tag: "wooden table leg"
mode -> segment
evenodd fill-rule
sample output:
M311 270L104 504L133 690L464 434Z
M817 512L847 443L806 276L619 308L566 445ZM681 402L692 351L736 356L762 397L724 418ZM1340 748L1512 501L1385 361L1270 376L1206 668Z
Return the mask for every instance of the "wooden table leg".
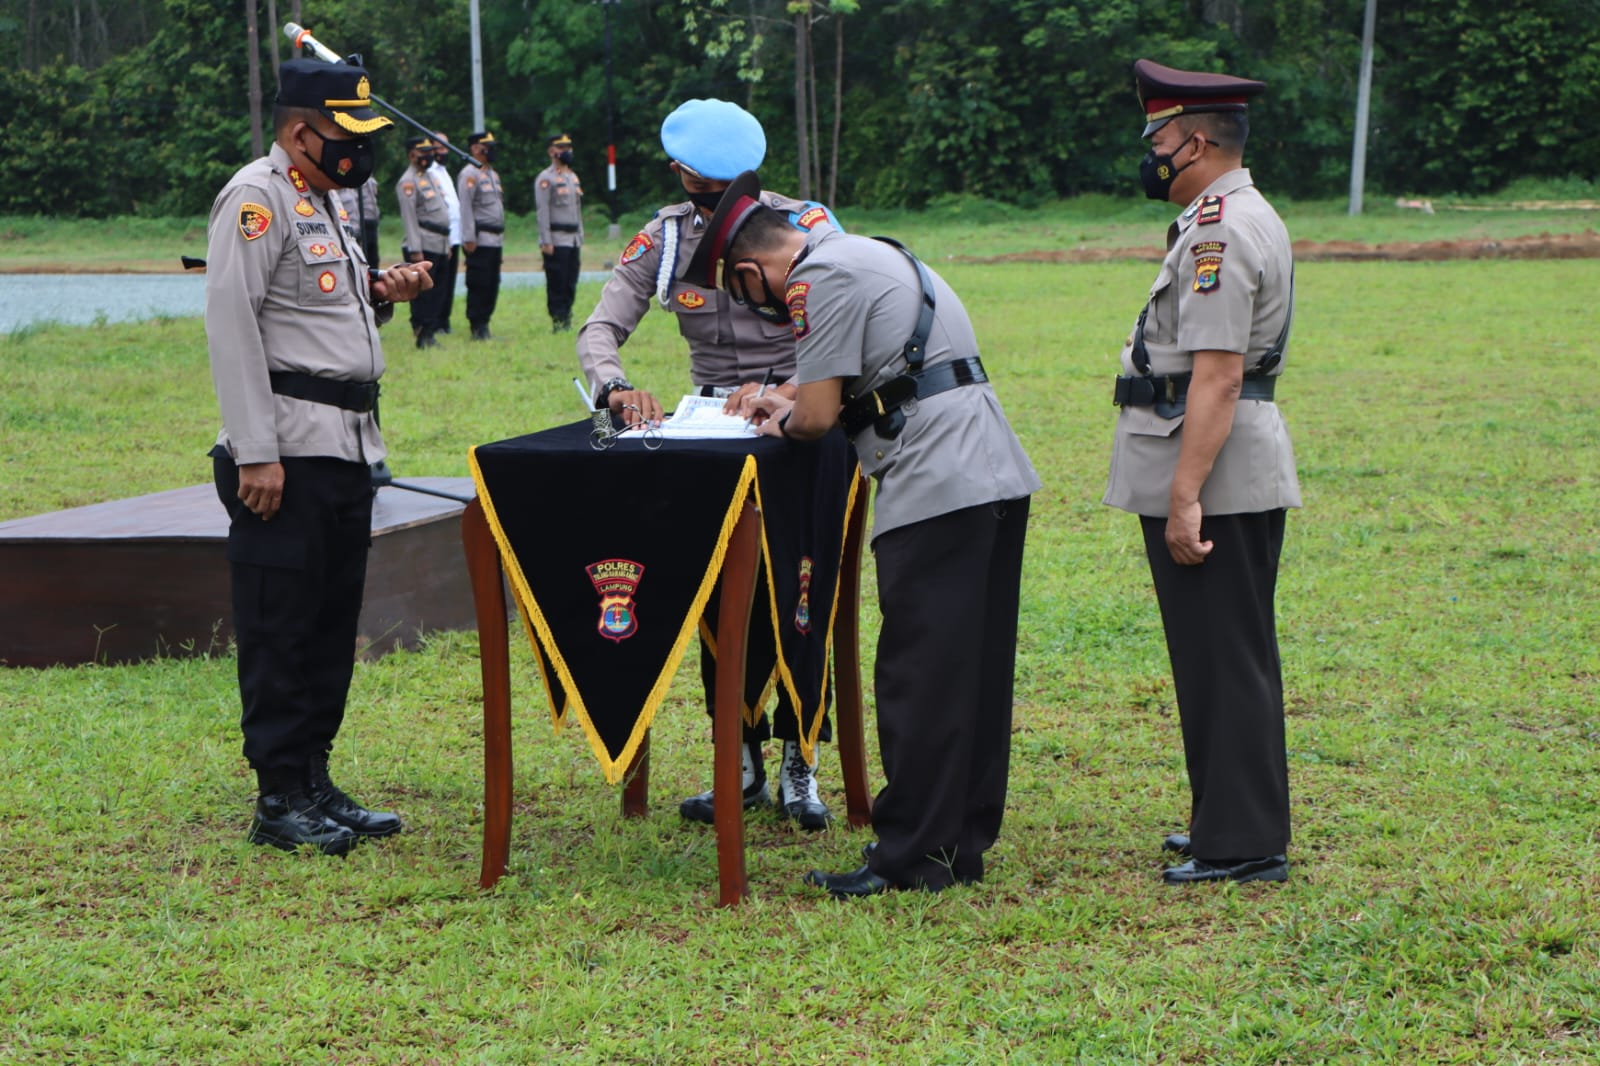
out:
M621 802L621 813L624 818L642 818L648 814L650 734L647 730L625 774Z
M483 696L485 776L484 825L480 887L489 889L507 872L512 808L512 756L510 714L509 645L502 563L481 504L476 498L465 509L462 520L462 539L473 592L479 640Z
M721 598L717 626L716 691L713 728L714 738L713 810L717 843L721 906L737 905L749 892L745 866L742 793L743 701L749 623L759 557L758 515L753 503L747 499L731 535L722 570Z
M833 647L836 699L837 744L846 796L847 819L852 828L871 825L871 800L868 788L864 748L863 697L860 664L860 631L859 620L862 559L865 527L871 481L861 476L847 530L839 579L839 605L835 621Z

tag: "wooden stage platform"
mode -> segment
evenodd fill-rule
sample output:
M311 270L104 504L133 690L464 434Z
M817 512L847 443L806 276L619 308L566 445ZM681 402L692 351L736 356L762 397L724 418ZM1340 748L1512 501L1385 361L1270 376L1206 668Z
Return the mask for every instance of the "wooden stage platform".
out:
M0 522L0 666L130 662L158 655L180 656L223 651L232 634L228 568L225 556L227 516L210 484ZM413 644L428 630L475 628L474 604L462 547L460 517L465 503L390 485L380 489L375 502L367 582L358 645L370 656ZM402 478L403 482L470 500L476 493L471 478Z

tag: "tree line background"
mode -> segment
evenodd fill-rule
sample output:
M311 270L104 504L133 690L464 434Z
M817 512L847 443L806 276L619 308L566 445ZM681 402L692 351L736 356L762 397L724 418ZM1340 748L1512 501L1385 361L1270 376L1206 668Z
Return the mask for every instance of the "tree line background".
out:
M604 202L608 101L612 104L621 209L640 209L679 198L658 142L660 120L683 99L713 95L741 103L762 119L770 143L762 177L775 188L857 206L914 207L961 195L1026 204L1088 192L1137 192L1136 165L1144 150L1129 66L1139 56L1190 69L1222 70L1267 81L1269 94L1253 109L1248 165L1276 197L1337 197L1347 192L1364 0L480 0L485 106L512 212L531 211L531 178L546 165L545 138L568 131L591 204ZM0 105L7 151L0 154L0 213L84 216L204 214L220 185L252 155L250 69L254 48L267 120L275 86L272 58L292 55L280 26L294 17L335 50L363 55L377 94L461 144L472 128L468 0L401 6L379 0L0 0ZM1373 193L1486 194L1522 178L1593 181L1600 169L1600 0L1379 0L1367 186ZM404 130L380 138L379 180L387 203L404 164Z

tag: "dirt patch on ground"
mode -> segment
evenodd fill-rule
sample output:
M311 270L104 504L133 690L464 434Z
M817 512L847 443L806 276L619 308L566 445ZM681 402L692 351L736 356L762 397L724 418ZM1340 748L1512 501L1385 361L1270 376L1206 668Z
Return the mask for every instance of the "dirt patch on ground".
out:
M1375 245L1356 242L1323 242L1295 241L1293 246L1296 262L1329 261L1426 261L1493 259L1553 259L1600 258L1600 234L1589 231L1576 234L1547 234L1499 239L1384 243ZM1111 249L1098 248L1045 250L990 256L955 256L954 262L973 263L1032 262L1051 263L1091 263L1118 260L1160 261L1165 255L1159 247Z

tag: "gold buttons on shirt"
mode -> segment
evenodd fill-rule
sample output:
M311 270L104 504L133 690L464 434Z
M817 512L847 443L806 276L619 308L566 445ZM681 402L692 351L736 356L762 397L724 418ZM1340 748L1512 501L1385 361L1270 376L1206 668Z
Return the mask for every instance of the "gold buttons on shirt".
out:
M884 457L884 452L881 450L877 450L875 454L876 460L882 460Z

